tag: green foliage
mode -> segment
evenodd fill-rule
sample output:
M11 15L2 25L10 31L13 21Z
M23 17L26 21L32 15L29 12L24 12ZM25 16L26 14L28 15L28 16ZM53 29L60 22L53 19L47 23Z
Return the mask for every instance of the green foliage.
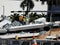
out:
M35 13L33 14L32 12L29 16L30 20L29 18L29 22L31 22L35 20L36 19L43 17L43 15Z
M10 16L9 16L11 20L12 18L12 22L16 21L14 20L18 21L19 19L18 20L19 14L15 13L14 14Z
M25 0L21 3L20 7L24 10L26 6L27 8L27 9L25 13L26 16L29 12L27 11L31 11L29 10L33 9L34 5L34 2L31 0Z
M30 6L27 8L33 9L34 5L33 1L31 0L25 0L21 3L20 7L23 9L28 6ZM27 6L27 4L28 4L28 5Z

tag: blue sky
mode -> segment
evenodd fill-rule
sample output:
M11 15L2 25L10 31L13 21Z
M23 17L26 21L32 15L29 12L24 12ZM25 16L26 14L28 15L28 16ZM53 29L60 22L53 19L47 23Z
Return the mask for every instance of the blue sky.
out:
M22 10L22 8L20 8L20 5L22 1L12 1L4 0L0 0L0 15L4 14L3 13L3 4L5 7L5 15L8 16L10 15L12 10L19 11L17 10ZM33 10L41 10L45 11L43 10L47 11L47 7L48 7L46 3L46 1L44 5L41 4L41 2L38 2L34 1L35 6L34 6Z

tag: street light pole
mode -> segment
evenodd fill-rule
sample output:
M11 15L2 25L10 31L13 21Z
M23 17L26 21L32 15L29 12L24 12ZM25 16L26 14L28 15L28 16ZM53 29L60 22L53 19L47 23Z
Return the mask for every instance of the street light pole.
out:
M52 22L52 14L51 12L50 18L50 22Z
M5 15L4 17L5 13L5 6L4 5L2 6L3 10L2 18L5 19Z
M50 21L52 24L52 11L50 17ZM51 31L52 25L50 26L50 30L49 37L51 35ZM53 4L53 0L52 1L52 6Z
M5 6L3 4L3 16L5 12Z

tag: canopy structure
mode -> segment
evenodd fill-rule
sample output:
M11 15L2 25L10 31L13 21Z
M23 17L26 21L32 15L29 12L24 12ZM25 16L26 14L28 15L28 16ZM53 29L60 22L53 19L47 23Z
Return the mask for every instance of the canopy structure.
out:
M22 33L24 34L20 33L12 33L14 34L10 34L0 35L0 38L3 39L15 38L15 36L18 36L19 38L23 37L27 37L38 36L40 34L38 33Z
M7 30L11 31L15 31L24 30L37 28L43 28L44 27L44 23L40 23L42 24L32 24L19 26L13 26L9 27L9 29Z

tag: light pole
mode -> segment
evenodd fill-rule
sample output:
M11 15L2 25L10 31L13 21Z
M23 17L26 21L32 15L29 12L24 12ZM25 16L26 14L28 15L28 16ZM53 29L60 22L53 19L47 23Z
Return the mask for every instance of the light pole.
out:
M3 16L5 12L4 0L2 0L3 4L2 6L3 10Z
M52 11L50 17L50 21L52 24ZM52 25L50 26L50 30L49 37L51 35L51 31ZM53 4L53 0L52 1L52 6Z

